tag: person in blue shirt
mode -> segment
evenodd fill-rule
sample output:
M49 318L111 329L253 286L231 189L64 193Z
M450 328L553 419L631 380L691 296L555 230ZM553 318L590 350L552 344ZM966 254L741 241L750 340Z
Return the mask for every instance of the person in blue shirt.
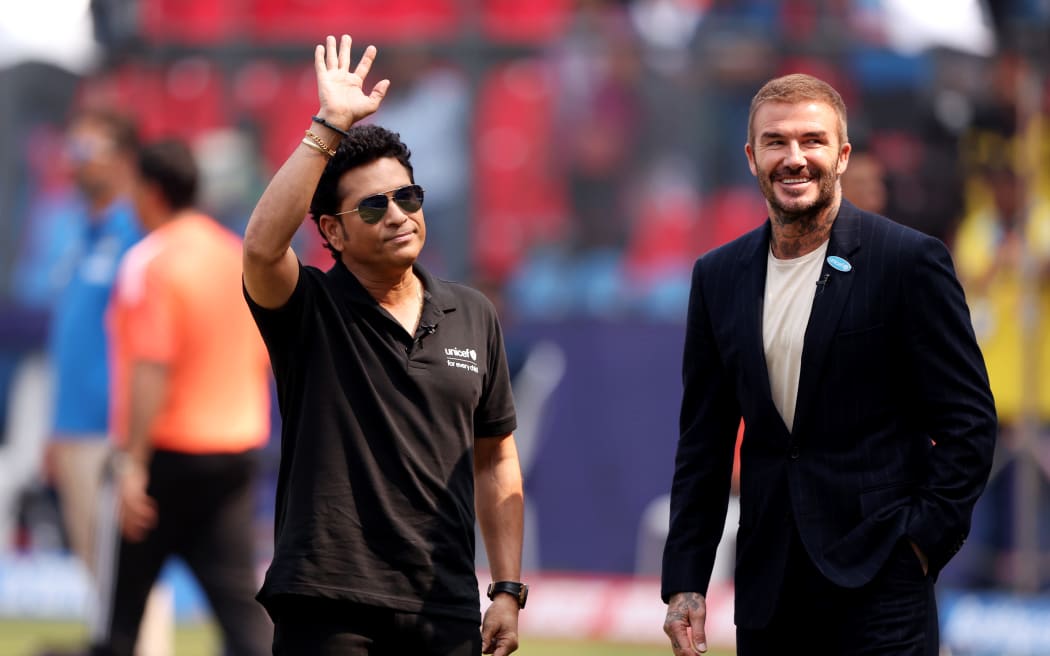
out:
M121 257L144 235L133 212L129 191L138 139L136 126L129 118L109 110L90 109L77 114L69 124L64 151L79 196L67 227L74 232L56 266L55 279L61 281L52 303L48 346L54 381L54 401L51 438L45 456L46 473L59 498L63 522L71 551L82 561L93 579L96 571L94 528L98 512L100 484L111 446L108 437L109 413L109 359L105 329L105 313Z

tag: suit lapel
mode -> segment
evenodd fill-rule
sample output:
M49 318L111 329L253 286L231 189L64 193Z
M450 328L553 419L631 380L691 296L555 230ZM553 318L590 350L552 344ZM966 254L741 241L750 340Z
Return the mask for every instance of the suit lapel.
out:
M841 271L829 265L829 261L834 255L853 265L853 257L860 247L859 222L858 212L847 200L843 201L830 235L826 259L821 270L820 279L826 281L823 285L818 286L804 338L800 375L793 426L797 432L805 418L816 392L816 386L825 363L830 345L857 274L857 270Z

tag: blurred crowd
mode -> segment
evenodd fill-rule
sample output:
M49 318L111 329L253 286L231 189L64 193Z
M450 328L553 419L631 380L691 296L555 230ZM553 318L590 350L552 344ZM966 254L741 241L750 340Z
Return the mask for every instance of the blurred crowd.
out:
M1030 518L1048 516L1050 353L1050 9L1035 0L975 3L970 23L958 16L956 33L930 28L914 7L946 5L872 0L597 0L381 2L322 3L294 0L214 3L204 0L93 3L102 58L93 71L74 75L57 66L29 61L0 71L8 118L2 123L0 288L0 425L5 427L0 463L4 502L0 551L70 538L33 533L25 489L46 490L41 443L24 435L51 435L48 328L84 242L85 172L93 153L69 137L72 118L86 108L106 107L132 117L143 137L177 136L192 143L201 168L201 206L234 232L241 233L258 194L318 106L311 69L300 62L327 31L348 31L359 47L372 42L383 52L372 77L393 82L377 121L411 143L417 179L427 189L429 240L423 262L442 277L471 282L497 297L512 336L514 321L551 322L575 320L681 322L685 315L691 264L699 255L764 221L765 207L748 170L743 153L749 100L762 81L791 71L815 74L841 90L849 110L853 153L843 182L844 196L858 205L941 238L952 248L988 365L1004 434L991 488L979 507L970 547L946 578L962 585L1050 585L1050 523ZM306 260L324 267L330 260L311 225L301 231L295 248Z

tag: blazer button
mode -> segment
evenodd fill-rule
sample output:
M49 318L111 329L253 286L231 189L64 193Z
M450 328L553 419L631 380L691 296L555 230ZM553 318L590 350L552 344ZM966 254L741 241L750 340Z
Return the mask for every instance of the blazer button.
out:
M791 445L789 452L789 457L793 460L798 460L800 453L798 445Z

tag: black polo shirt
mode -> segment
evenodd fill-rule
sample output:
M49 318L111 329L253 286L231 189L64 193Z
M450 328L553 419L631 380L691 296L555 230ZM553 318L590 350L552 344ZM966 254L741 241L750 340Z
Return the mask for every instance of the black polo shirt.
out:
M275 550L258 599L273 613L275 596L290 594L343 600L406 611L447 615L480 621L478 586L475 573L473 439L508 435L517 427L501 330L493 306L479 291L437 279L420 267L414 269L426 287L421 325L413 337L382 307L341 262L328 271L301 265L298 285L284 307L269 311L247 300L271 356L283 422L275 524Z

